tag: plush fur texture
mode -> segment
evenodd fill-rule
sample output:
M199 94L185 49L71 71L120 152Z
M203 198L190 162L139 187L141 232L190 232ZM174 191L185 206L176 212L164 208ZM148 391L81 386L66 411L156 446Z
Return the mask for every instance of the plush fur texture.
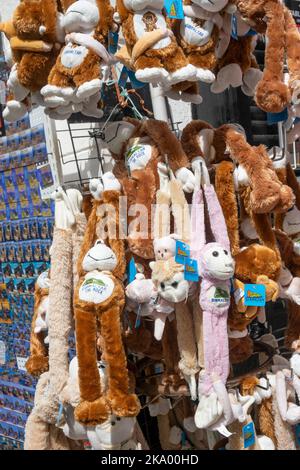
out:
M237 364L246 360L252 356L254 350L253 347L253 342L247 334L244 338L229 338L229 355L231 364ZM230 309L229 311L229 319L230 317Z
M72 325L72 312L71 308L72 302L73 281L72 272L72 230L62 230L55 227L53 237L51 263L51 270L49 296L49 327L48 331L49 339L49 384L47 394L39 400L36 411L41 418L48 423L55 424L59 407L59 394L64 386L68 378L69 365L68 354L69 347L68 340Z
M258 414L258 418L260 433L265 435L270 438L273 442L277 449L277 442L274 424L273 405L273 398L271 397L267 399L264 399L259 407Z
M140 170L134 170L129 178L124 162L126 150L130 142L125 143L122 152L114 157L117 163L114 169L114 175L121 181L125 195L128 197L128 207L138 204L144 204L148 209L147 213L148 219L148 233L142 237L138 235L141 229L137 226L132 235L129 233L128 241L131 252L140 257L146 259L153 259L154 257L151 224L151 207L155 202L156 193L159 187L157 168L157 164L164 161L165 155L167 155L170 168L174 173L181 168L189 166L189 161L179 141L170 130L168 124L162 121L154 120L150 120L138 121L134 119L127 120L136 127L130 139L142 139L142 142L146 141L151 145L152 149L151 157L145 168ZM137 215L128 218L129 224Z
M40 401L44 396L46 388L48 385L49 377L48 373L41 374L41 376L37 384L35 396L35 402L34 407L26 422L25 431L25 435L24 450L83 450L83 443L77 441L73 441L69 439L64 435L63 431L54 424L50 424L42 419L36 411Z
M38 0L23 0L15 9L12 22L15 32L15 36L10 40L13 41L14 37L21 41L34 41L38 40L52 44L57 43L56 28L57 4L56 0L36 1ZM14 48L13 52L14 60L17 64L18 75L19 83L32 92L39 91L47 82L48 75L56 59L56 54L55 49L48 52L31 52L29 42L28 45L28 51L21 49L22 42L18 42L19 50ZM41 36L39 29L42 24L46 27L45 33ZM1 29L3 31L4 24Z
M213 130L213 127L208 123L204 121L196 120L189 123L183 130L181 138L181 142L183 149L188 157L190 161L199 156L204 157L204 156L199 143L199 133L205 129L209 129Z
M46 346L44 342L44 336L43 332L35 333L35 324L38 314L38 309L43 299L49 295L49 289L43 289L36 285L35 289L35 293L34 314L32 320L31 326L30 345L30 355L26 363L26 368L28 373L34 376L38 376L47 371L49 366L48 361L48 351Z
M243 136L231 127L225 125L220 129L224 134L224 139L230 150L232 158L244 167L248 175L251 188L251 208L254 213L284 212L294 204L294 196L291 189L287 186L282 184L279 180L273 168L264 146L252 147L248 144Z
M133 69L136 71L152 68L165 69L168 73L172 73L188 65L188 61L182 50L177 43L175 38L171 38L171 42L168 46L159 49L149 48L136 59L132 64ZM127 51L130 57L132 56L132 52L139 39L136 34L134 26L134 12L127 10L124 4L123 0L117 0L116 4L116 8L120 16L123 34L125 39ZM149 10L151 7L151 2L149 2Z
M266 46L265 57L265 67L262 79L256 89L255 99L258 106L264 111L276 113L281 112L288 104L290 100L290 95L288 87L283 83L283 71L285 47L284 8L280 2L270 1L266 1L264 7L267 18L267 28L266 35L268 39Z
M292 96L292 104L298 104L300 98L299 94L300 76L300 61L299 54L300 40L300 36L299 31L292 14L288 8L285 8L284 12L285 18L285 31L286 39L287 57L287 61L289 72L289 82L290 92Z
M111 411L118 416L136 416L139 411L139 403L137 397L129 392L129 384L126 360L121 334L120 316L123 310L125 298L123 286L119 279L123 278L126 266L123 240L110 238L107 241L117 258L117 265L114 271L107 275L114 281L114 290L108 299L99 304L90 303L80 300L79 291L85 275L82 266L82 260L95 241L98 237L98 223L104 217L103 213L98 215L101 205L101 201L94 201L94 207L89 219L78 262L78 270L80 278L75 294L74 302L75 310L77 351L79 366L79 381L81 401L75 410L75 417L80 423L93 425L104 422ZM101 387L97 363L96 343L97 339L97 332L99 325L103 340L105 359L108 364L108 390L103 394ZM103 196L103 204L110 204L115 208L116 220L108 219L108 234L112 234L115 222L118 230L119 198L119 193L115 191L104 191Z

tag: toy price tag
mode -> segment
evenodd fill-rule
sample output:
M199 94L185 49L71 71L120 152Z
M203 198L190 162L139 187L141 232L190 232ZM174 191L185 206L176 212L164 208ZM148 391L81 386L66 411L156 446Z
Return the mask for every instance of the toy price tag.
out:
M167 12L168 17L174 19L184 19L185 14L184 16L183 5L182 0L164 0L164 5Z
M192 259L188 258L185 263L184 272L184 278L185 280L195 282L199 281L198 266L197 260Z
M245 449L250 447L254 445L255 443L255 433L253 421L243 427L243 431L244 447Z
M131 258L130 262L129 262L127 270L128 282L129 284L134 281L137 273L137 271L135 263L134 258Z
M288 111L286 107L282 112L278 113L267 113L267 121L268 125L272 125L277 123L280 122L285 122L288 118Z
M234 15L232 15L231 24L232 29L231 31L231 35L233 39L238 40L237 27L237 17Z
M181 241L177 240L176 243L176 250L175 259L176 263L181 264L185 264L187 259L190 258L190 249L189 245Z
M116 54L118 47L118 42L119 36L118 32L116 32L110 31L108 35L108 52L113 55Z
M245 287L245 293L244 302L245 306L247 306L264 307L266 303L266 289L264 285L254 284L246 284Z
M28 359L26 356L26 358L22 357L18 357L18 355L16 358L17 362L17 366L20 371L28 372L27 371L25 365Z

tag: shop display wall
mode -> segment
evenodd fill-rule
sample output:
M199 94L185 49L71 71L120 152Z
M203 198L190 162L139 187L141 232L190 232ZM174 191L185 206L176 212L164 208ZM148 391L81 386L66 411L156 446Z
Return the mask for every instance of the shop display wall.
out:
M0 449L21 449L24 441L24 426L33 405L35 382L26 371L25 363L29 353L30 326L33 313L35 281L38 275L49 267L49 252L53 227L53 206L50 200L42 201L40 191L40 185L45 186L51 181L51 174L46 166L38 170L35 164L48 161L43 124L31 128L29 115L12 125L5 122L4 131L5 135L0 139L0 306Z

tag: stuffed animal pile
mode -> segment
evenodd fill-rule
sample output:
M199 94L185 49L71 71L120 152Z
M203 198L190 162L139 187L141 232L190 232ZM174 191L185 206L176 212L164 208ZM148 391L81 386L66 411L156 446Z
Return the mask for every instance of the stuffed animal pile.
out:
M211 92L221 93L230 87L241 87L246 96L254 96L257 106L268 113L279 113L288 107L292 122L299 114L300 61L297 53L300 43L300 34L291 13L281 0L257 1L253 4L252 0L183 0L182 5L182 15L168 16L162 0L117 0L114 9L108 0L20 0L11 20L0 24L0 29L10 42L13 64L7 83L9 93L4 115L6 120L13 121L23 116L33 105L45 106L45 112L53 119L67 119L74 113L80 112L88 117L99 118L103 115L102 86L115 78L111 67L118 62L132 72L140 82L161 86L165 95L173 99L198 104L202 102L200 82L211 84ZM264 34L266 39L265 65L263 71L259 69L254 53L258 34ZM111 48L111 35L118 33L120 41ZM288 81L284 79L284 66L285 58L289 76Z
M127 118L121 121L106 121L99 135L100 144L112 157L113 169L90 181L87 199L77 190L59 186L52 195L56 208L50 270L41 274L36 281L34 315L32 319L30 354L26 364L27 372L38 379L34 406L26 424L25 450L82 450L88 440L93 450L138 450L150 448L136 419L145 407L157 422L161 447L165 450L203 449L250 450L296 450L300 445L292 430L300 424L300 187L286 151L249 144L242 126L227 123L215 129L206 121L191 121L177 136L164 120ZM11 20L0 25L11 46L13 63L7 84L8 97L3 116L8 121L17 120L38 103L51 119L68 119L76 112L98 119L104 115L102 85L116 80L115 63L126 67L140 82L161 87L165 96L192 103L202 103L201 82L210 85L211 93L222 93L230 87L240 87L245 94L254 98L259 108L268 113L288 112L288 142L299 138L300 34L290 11L281 0L182 0L182 15L168 15L164 0L116 0L113 8L109 0L20 0ZM285 338L286 357L281 356L278 342L269 327L270 305L275 302L283 317L287 310ZM265 68L260 71L254 53L258 35L266 36ZM68 340L74 334L77 355L70 359ZM111 38L120 36L112 54ZM288 75L283 74L286 60Z

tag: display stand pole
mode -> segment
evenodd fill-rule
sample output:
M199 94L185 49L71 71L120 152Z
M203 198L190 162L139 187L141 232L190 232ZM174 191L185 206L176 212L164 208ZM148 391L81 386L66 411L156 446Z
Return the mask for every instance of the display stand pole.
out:
M162 88L159 86L154 87L151 83L150 85L150 91L154 116L155 119L163 121L168 122L169 120L166 103L166 98L164 97Z

